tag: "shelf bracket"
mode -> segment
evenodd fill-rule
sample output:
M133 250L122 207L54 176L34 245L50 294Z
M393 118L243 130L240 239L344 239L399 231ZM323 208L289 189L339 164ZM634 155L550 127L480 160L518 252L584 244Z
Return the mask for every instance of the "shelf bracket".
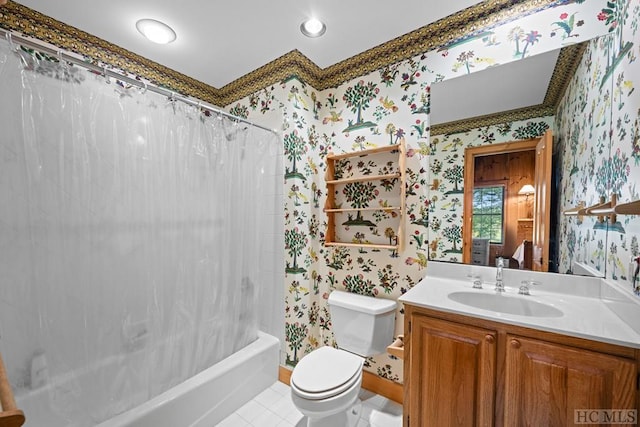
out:
M563 211L564 215L569 216L577 216L577 219L579 224L583 222L583 218L585 214L584 212L586 205L585 201L580 201L577 206L570 209Z
M589 207L585 209L587 215L593 216L596 215L599 223L604 223L606 218L608 217L611 224L615 223L616 219L615 208L617 200L617 195L612 193L610 201L606 202L605 201L604 197L601 197L600 203Z

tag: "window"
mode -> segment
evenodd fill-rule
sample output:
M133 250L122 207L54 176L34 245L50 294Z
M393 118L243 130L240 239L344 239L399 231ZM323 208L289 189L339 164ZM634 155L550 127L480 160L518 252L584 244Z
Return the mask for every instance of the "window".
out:
M487 187L476 187L473 191L472 235L475 238L488 238L492 244L503 244L504 204L504 186L489 186Z

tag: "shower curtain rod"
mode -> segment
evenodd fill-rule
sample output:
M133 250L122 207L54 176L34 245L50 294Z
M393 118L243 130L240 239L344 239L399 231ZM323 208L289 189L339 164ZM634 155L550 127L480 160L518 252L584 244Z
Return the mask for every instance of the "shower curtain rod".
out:
M277 131L233 115L201 101L190 99L173 91L140 81L115 71L87 62L80 58L70 55L39 40L28 38L6 29L0 28L0 34L11 44L15 41L21 45L41 51L55 56L62 60L72 63L105 76L109 76L136 86L168 97L174 100L179 100L189 105L202 108L216 114L225 116L233 120L277 134Z

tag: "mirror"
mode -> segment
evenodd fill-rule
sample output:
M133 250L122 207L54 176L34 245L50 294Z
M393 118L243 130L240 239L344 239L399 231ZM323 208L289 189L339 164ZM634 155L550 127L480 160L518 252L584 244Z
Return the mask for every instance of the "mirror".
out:
M476 158L475 169L481 168L484 172L470 180L483 181L470 190L465 183L465 148L508 145L516 141L533 140L552 128L554 136L548 235L548 271L603 276L606 263L607 232L589 224L577 234L567 229L567 218L560 212L568 208L558 201L559 191L576 200L578 194L569 195L567 189L581 187L575 182L583 177L575 174L574 168L563 167L563 157L569 157L558 148L568 145L567 117L560 117L562 129L556 134L556 107L579 66L584 53L589 54L589 44L596 45L607 42L608 36L494 67L482 71L436 83L431 86L430 192L430 248L429 259L453 262L474 261L463 255L474 246L471 226L463 234L463 215L467 201L473 201L481 192L474 189L504 187L504 207L501 239L491 236L481 235L500 243L489 244L482 264L494 265L494 258L499 255L507 259L513 268L533 268L524 264L520 251L533 236L533 217L537 215L533 202L537 195L522 190L526 184L534 185L534 170L531 165L532 154L521 149L488 154ZM579 152L596 152L598 156L608 157L610 144L607 140L610 123L603 123L597 135L583 135ZM579 91L594 90L579 83L570 87L572 99L583 99L585 107L593 108L592 101ZM612 94L613 83L610 79L599 92ZM605 121L610 112L599 108L595 113ZM476 248L487 244L482 241L476 241ZM602 106L610 109L610 102L602 102ZM585 271L577 267L582 264L586 266ZM572 153L576 156L576 148L571 147ZM485 226L484 233L492 229Z
M507 262L503 265L513 268L541 271L548 271L549 249L549 211L543 202L550 196L544 190L550 188L551 174L550 164L551 154L545 148L551 146L551 130L547 130L543 136L523 140L469 147L465 148L464 157L463 246L462 262L480 265L492 265L491 260L501 257Z

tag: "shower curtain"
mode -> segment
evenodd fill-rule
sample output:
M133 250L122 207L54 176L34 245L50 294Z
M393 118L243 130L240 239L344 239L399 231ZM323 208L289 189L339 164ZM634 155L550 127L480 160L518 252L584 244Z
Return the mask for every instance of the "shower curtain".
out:
M282 250L274 237L280 233L274 199L281 184L282 152L276 135L144 90L2 41L0 45L0 348L19 402L21 394L45 388L46 405L70 426L91 426L141 403L201 371L256 339L259 303L278 293L273 264Z

